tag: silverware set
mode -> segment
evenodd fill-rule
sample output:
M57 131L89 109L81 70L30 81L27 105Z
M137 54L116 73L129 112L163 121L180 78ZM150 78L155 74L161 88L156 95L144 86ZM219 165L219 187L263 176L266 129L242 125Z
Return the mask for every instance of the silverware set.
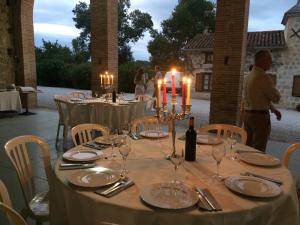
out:
M198 206L202 209L204 209L208 211L222 211L222 209L220 205L209 191L208 189L202 189L198 187L195 188L195 189L198 194L199 198Z
M269 181L275 183L280 186L281 185L284 183L280 180L272 178L257 174L249 172L245 172L240 174L244 176L249 176L258 178Z
M94 163L82 163L84 164L80 163L62 163L59 165L59 169L62 170L68 170L79 169L83 169L92 168L96 166L96 164Z
M104 191L98 191L94 192L96 193L103 196L108 198L113 196L122 191L130 187L135 184L134 183L133 180L131 180L125 179L118 182L117 182L111 187Z

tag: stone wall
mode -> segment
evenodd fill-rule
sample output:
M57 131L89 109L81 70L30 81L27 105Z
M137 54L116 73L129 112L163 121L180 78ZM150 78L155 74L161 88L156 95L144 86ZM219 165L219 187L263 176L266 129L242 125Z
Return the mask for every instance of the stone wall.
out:
M14 50L12 30L12 18L11 20L12 14L11 8L7 2L8 1L0 1L0 88L5 88L6 86L10 84L15 83L15 74L14 67L15 69L14 54Z

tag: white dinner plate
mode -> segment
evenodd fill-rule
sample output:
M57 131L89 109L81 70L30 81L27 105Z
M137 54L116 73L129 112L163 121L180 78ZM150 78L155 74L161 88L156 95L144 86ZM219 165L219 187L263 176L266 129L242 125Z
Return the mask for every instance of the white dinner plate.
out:
M280 195L281 191L280 187L274 183L269 181L254 177L246 176L231 176L225 179L225 186L234 192L248 196L255 197L261 197L265 198L270 197L274 197Z
M256 153L240 153L239 155L239 159L245 162L253 165L262 166L272 167L273 166L277 166L281 165L281 164L280 160L273 156L268 154Z
M169 133L168 135L168 132L161 131L151 130L146 130L148 131L144 131L140 132L140 135L146 138L163 138L168 137Z
M116 182L120 179L120 173L116 171L107 169L105 168L94 168L89 170L79 171L77 172L68 177L68 181L72 184L81 187L89 187L91 188L107 186Z
M92 150L72 150L68 151L63 154L63 158L72 161L83 162L94 161L102 157L103 156L103 152L90 149Z
M144 187L141 191L141 199L148 204L155 207L166 209L181 209L188 208L194 205L199 201L198 196L195 191L190 188L186 186L181 184L174 187L172 183L157 183Z
M222 139L218 137L213 137L209 135L197 135L197 144L202 144L213 145L217 145L223 143Z

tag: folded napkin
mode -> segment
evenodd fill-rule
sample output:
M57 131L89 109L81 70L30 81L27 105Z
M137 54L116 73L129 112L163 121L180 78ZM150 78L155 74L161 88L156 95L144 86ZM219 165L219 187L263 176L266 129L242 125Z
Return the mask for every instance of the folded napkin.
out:
M199 200L198 204L199 208L203 210L214 211L222 211L222 209L220 205L208 189L202 189L197 187L196 190L198 192L199 196Z
M130 187L135 184L134 183L133 180L130 180L126 181L127 182L121 184L115 188L111 189L113 190L105 193L103 193L103 191L96 191L95 193L103 196L108 198L113 196Z
M107 148L109 146L107 145L95 142L90 142L92 143L86 143L81 146L92 148L98 150L103 150Z

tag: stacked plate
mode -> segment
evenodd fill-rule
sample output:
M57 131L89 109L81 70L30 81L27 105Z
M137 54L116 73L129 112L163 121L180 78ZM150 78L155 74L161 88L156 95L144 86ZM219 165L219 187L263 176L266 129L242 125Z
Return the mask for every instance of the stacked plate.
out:
M182 184L164 183L155 183L157 184L152 184L143 188L141 192L141 199L145 202L150 205L158 208L169 209L181 209L188 208L194 205L199 201L197 193L190 188Z
M79 162L87 162L94 161L102 157L103 156L103 152L90 149L92 150L72 150L68 151L63 154L63 158L70 161Z
M281 164L280 160L273 156L268 154L264 154L260 152L246 152L244 153L240 152L239 157L239 159L249 164L260 166L264 166L269 167L277 166L281 165Z
M109 185L110 185L118 181L121 177L119 172L105 168L99 167L91 169L77 172L71 175L68 179L69 182L75 186L93 188L99 187L103 187Z
M281 194L281 190L279 186L272 182L262 179L254 177L244 176L232 176L225 179L225 184L227 188L234 192L244 195L254 197L267 198L271 197L275 197Z
M168 132L153 130L146 130L148 131L144 131L140 132L140 134L142 137L149 138L163 138L168 137Z

